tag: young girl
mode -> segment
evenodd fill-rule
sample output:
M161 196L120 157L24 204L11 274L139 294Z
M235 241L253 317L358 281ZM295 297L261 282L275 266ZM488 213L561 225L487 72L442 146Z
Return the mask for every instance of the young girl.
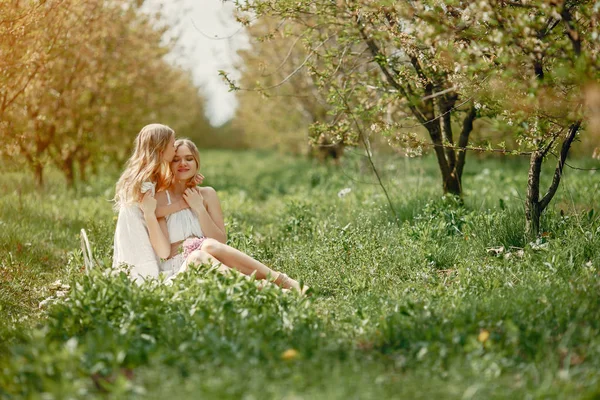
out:
M222 211L218 197L214 189L210 187L196 187L195 179L200 165L199 152L194 143L186 139L180 139L175 142L176 153L171 163L172 183L165 191L157 193L156 197L159 207L157 211L160 216L168 209L168 216L159 219L162 237L150 236L152 245L158 255L165 260L159 264L160 270L169 275L184 271L189 263L202 264L211 264L217 266L223 271L233 268L247 275L255 273L257 279L271 279L276 284L284 288L292 288L302 292L299 282L282 273L275 272L263 264L238 250L226 245L226 235ZM155 212L156 204L143 205L144 215Z
M139 282L147 277L159 277L159 261L150 242L162 238L162 233L156 215L142 212L140 205L147 207L156 202L154 195L156 191L163 190L170 186L172 178L169 165L175 154L175 132L167 126L159 124L151 124L142 128L136 138L133 154L127 162L126 167L116 185L115 202L115 209L119 211L114 240L113 266L118 267L124 264L131 266L131 277Z

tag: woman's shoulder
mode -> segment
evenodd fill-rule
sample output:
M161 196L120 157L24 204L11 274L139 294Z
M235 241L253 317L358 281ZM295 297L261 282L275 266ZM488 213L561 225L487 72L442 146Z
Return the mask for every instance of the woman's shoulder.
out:
M155 197L155 198L157 202L157 206L163 206L168 204L168 199L167 194L165 189L164 191L162 191L156 192Z
M119 206L118 210L119 218L138 217L143 217L143 213L139 205L139 203L127 203Z
M202 187L198 186L197 185L197 189L199 189L202 196L215 197L217 197L217 193L215 189L213 187L207 186Z

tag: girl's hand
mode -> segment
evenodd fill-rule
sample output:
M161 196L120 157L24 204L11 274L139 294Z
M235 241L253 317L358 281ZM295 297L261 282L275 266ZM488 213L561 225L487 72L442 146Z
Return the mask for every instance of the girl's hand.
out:
M192 180L193 185L196 186L201 185L205 177L202 174L198 173Z
M157 204L157 200L155 199L153 194L149 191L144 194L141 204L141 208L144 214L145 215L155 214Z
M187 204L194 210L199 210L204 207L204 199L200 192L197 188L187 188L183 194L183 197Z

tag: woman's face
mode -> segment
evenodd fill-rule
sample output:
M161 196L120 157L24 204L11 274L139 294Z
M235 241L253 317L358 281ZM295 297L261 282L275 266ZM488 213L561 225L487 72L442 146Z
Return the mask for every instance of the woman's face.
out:
M165 162L172 162L174 158L175 154L175 146L174 148L175 139L174 134L170 139L169 143L164 151L162 155L162 160Z
M196 162L190 149L185 145L180 145L176 151L172 162L171 163L171 169L174 175L177 180L186 180L191 178L196 175L198 170L198 166Z

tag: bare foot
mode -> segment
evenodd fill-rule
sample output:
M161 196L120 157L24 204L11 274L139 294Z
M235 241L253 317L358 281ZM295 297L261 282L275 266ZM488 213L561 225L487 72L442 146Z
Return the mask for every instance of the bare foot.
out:
M310 288L306 285L302 287L300 286L299 282L291 278L284 273L279 273L278 277L272 282L285 289L293 289L304 295L307 293Z

